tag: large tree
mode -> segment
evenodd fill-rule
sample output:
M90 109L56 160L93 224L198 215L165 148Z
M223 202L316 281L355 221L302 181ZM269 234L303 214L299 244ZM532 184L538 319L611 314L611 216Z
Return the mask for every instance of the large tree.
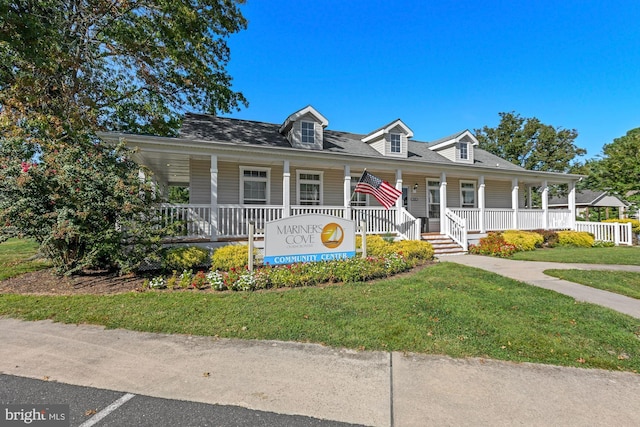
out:
M605 144L601 155L590 163L592 172L587 180L591 187L614 192L622 197L640 204L640 128L636 128L629 131L624 136L614 139L610 144Z
M480 147L494 154L526 169L542 171L567 172L575 165L576 157L586 154L586 150L576 146L574 142L578 135L575 129L565 129L544 124L537 118L524 118L514 112L501 112L500 117L500 122L497 127L493 128L486 126L481 129L477 129L473 132L480 143Z
M230 90L231 78L225 68L229 60L229 51L226 41L227 36L244 28L247 24L237 7L241 0L0 0L0 85L2 106L25 109L25 113L48 113L60 118L82 119L86 125L113 130L167 134L175 127L177 118L187 109L212 113L229 111L247 103L242 94Z
M91 267L108 267L123 270L131 268L143 253L137 249L158 240L146 226L151 218L149 184L138 179L138 166L129 160L131 154L124 146L112 147L98 138L99 130L115 130L171 136L183 111L227 112L246 104L245 97L230 88L231 78L225 70L230 57L225 38L247 26L238 8L238 0L0 0L0 184L0 237L16 233L36 239L62 272L72 272Z

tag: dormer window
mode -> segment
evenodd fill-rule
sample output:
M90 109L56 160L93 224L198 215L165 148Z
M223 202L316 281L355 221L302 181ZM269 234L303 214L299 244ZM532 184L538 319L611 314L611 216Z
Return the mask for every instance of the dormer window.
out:
M450 161L468 164L473 164L475 160L474 151L474 147L480 145L474 135L470 131L466 130L453 135L441 139L430 144L429 149L438 153Z
M384 156L389 156L397 158L406 158L408 155L408 139L413 137L413 132L399 119L394 121L364 136L361 141L367 144Z
M303 121L301 124L301 142L307 144L313 144L315 141L315 123L311 122L307 122Z
M293 148L307 150L323 150L324 130L328 124L327 119L311 106L308 106L290 115L280 127L279 132L286 137Z
M401 153L401 135L396 133L391 133L390 136L390 152L393 153Z
M468 160L469 158L468 146L468 142L464 141L460 141L462 142L459 142L459 158L462 160Z

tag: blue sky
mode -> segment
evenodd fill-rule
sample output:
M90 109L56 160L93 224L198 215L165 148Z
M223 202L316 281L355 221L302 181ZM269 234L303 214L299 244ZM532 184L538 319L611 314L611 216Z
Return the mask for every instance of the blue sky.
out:
M233 78L233 89L242 92L249 101L249 107L228 116L280 124L289 114L311 104L329 120L329 129L360 133L367 133L399 117L413 130L415 140L430 141L467 129L498 126L500 112L514 111L525 117L536 117L546 124L578 131L577 145L588 150L587 158L601 154L602 146L640 125L640 0L625 0L433 1L319 0L315 1L271 0L249 0L240 8L249 22L248 30L230 36L231 60L228 69Z

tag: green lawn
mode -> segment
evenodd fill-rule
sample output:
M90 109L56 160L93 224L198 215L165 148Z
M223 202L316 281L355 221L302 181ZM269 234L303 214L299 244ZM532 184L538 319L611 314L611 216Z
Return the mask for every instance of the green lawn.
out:
M545 274L565 280L616 293L638 299L640 299L640 273L634 272L608 271L584 270L558 270L554 269L544 271Z
M640 320L594 305L576 302L571 298L546 290L530 286L484 271L448 263L441 263L404 276L375 282L247 293L160 292L156 291L105 296L38 296L0 295L0 314L29 320L46 319L69 323L87 323L143 331L201 335L248 339L278 340L320 343L331 346L357 349L406 351L462 357L484 357L496 359L633 371L640 372Z
M517 252L510 258L517 260L554 262L565 263L608 264L631 265L640 265L640 247L636 246L632 247L619 246L617 247L583 248L558 247L551 249L537 249L533 251Z
M37 254L38 245L34 242L30 240L18 239L10 239L0 245L0 280L37 270L49 267L51 265L42 259L30 259Z

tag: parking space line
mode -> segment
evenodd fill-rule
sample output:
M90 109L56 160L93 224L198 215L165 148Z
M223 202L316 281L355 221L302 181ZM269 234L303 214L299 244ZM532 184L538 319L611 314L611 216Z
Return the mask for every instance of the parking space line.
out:
M80 425L79 427L90 427L94 425L107 416L112 412L121 406L136 395L127 393L111 404Z

